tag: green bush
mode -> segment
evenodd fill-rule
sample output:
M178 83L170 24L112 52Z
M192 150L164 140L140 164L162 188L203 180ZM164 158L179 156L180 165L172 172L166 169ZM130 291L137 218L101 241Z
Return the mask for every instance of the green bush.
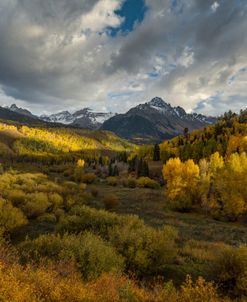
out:
M80 178L80 180L82 183L91 184L95 181L97 177L96 176L94 173L84 173L86 174L82 174Z
M13 205L8 201L1 199L0 200L0 229L1 233L11 232L17 228L22 226L26 224L28 222L25 216L20 209L13 207Z
M63 209L56 209L54 212L54 214L57 220L61 219L59 218L63 216L64 216L65 212Z
M123 269L123 259L110 244L102 240L101 238L90 233L84 233L86 234L70 235L66 234L62 236L58 235L43 235L34 240L28 240L22 243L19 247L22 257L22 259L27 261L30 258L37 261L43 261L44 258L48 260L58 261L63 260L75 262L84 279L93 279L105 272L121 272Z
M126 261L126 268L137 275L149 275L161 273L164 273L167 264L172 263L176 255L177 250L175 241L177 238L177 233L173 228L169 227L160 230L156 230L147 226L140 220L134 217L130 217L125 223L125 224L115 228L110 231L110 241L117 249L119 253L125 257Z
M117 214L112 213L102 210L98 210L82 205L84 206L75 206L69 211L68 215L62 216L57 226L57 230L61 232L67 232L79 233L82 231L88 230L101 235L107 237L109 229L116 225L119 225L121 222L121 220Z
M48 197L46 193L40 192L36 192L38 193L33 193L27 194L27 202L23 206L22 208L27 217L31 218L35 218L45 213L49 206L51 205L48 199Z
M135 178L130 178L132 177L128 178L128 179L127 183L129 188L136 188L137 184L137 182Z
M57 219L55 215L56 214L47 213L45 214L44 214L38 217L37 220L41 222L54 223L58 222L57 221Z
M111 176L109 178L108 176L106 180L108 185L113 186L117 186L118 182L118 181L117 177Z
M135 188L136 188L137 184L137 180L135 178L131 177L123 179L122 183L124 187Z
M64 203L63 199L61 195L57 193L49 193L48 196L49 201L52 205L53 210L57 209L62 207Z
M78 188L78 187L77 183L76 183L72 181L65 181L63 184L65 189L72 191L77 190Z
M148 177L140 177L137 181L137 183L138 187L142 188L159 189L160 187L159 183L154 180L153 180Z
M11 190L8 194L8 200L10 200L11 201L13 205L18 207L25 203L26 197L26 193L23 191L19 189L20 190L16 189L13 189L15 190Z
M242 246L238 248L234 247L227 246L219 252L216 258L211 267L211 272L212 276L218 284L221 290L225 293L227 293L233 296L242 297L240 296L247 297L247 246Z
M148 274L154 275L160 273L164 273L167 264L170 264L174 260L177 251L176 244L177 234L175 230L168 227L162 230L156 230L150 227L146 226L142 220L135 216L122 216L104 211L93 209L85 206L77 207L72 208L69 214L62 217L61 218L58 225L57 230L64 233L69 232L78 233L85 230L89 230L99 235L110 242L125 259L126 267L137 275Z

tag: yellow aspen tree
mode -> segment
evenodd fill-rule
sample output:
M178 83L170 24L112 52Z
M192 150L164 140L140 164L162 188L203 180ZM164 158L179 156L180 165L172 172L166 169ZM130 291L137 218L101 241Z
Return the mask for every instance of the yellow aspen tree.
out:
M199 166L195 164L193 160L189 160L183 163L179 158L170 159L163 167L163 175L166 182L166 188L165 192L167 200L168 205L175 209L184 211L189 210L193 206L196 201L196 197L197 193L199 178Z

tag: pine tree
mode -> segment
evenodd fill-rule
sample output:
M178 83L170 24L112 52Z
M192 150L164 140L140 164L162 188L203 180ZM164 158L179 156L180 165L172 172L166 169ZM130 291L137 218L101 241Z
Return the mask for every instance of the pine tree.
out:
M128 172L130 173L132 172L136 172L137 162L137 158L135 155L135 157L130 160L129 159L128 165L129 163Z
M141 158L138 163L137 173L138 177L148 177L149 175L149 170L148 163Z
M142 173L143 175L142 171L143 173L143 159L142 158L138 161L137 170L137 176L139 177L143 176Z
M149 169L148 164L145 160L143 163L143 176L148 177L149 177Z
M122 159L123 162L126 163L127 163L127 159L128 157L126 152L123 152Z
M101 155L99 158L99 162L98 160L99 164L99 165L103 166L103 159Z
M154 147L153 157L153 161L159 161L160 159L160 148L159 144L155 144Z
M113 172L112 163L109 163L108 170L108 174L109 176L113 176Z
M113 171L113 176L119 176L119 172L118 167L119 166L115 165Z

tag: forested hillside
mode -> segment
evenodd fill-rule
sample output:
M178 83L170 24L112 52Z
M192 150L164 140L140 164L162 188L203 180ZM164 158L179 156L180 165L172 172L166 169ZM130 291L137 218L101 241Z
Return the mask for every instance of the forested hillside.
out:
M215 125L212 125L200 130L195 130L190 133L186 127L184 130L184 134L170 140L167 140L160 144L160 156L163 161L170 159L168 158L178 157L182 160L192 159L198 161L203 158L207 158L214 153L217 152L224 157L227 157L233 153L247 151L247 110L242 110L239 115L231 112L225 113L218 121ZM153 146L149 145L146 145L139 148L139 156L148 159L153 159Z
M188 211L199 208L219 219L236 220L247 213L247 158L246 154L247 150L247 109L238 115L231 112L224 114L214 126L210 126L202 130L196 130L191 133L185 128L184 135L162 143L158 148L159 158L165 164L163 168L163 176L166 183L166 191L167 202L173 208L182 211ZM138 151L138 157L149 160L155 157L155 148L152 146L143 146Z
M102 131L93 131L84 129L62 128L35 127L16 125L10 123L0 122L0 154L4 155L31 156L56 156L54 157L64 156L71 157L72 154L88 154L88 156L100 156L101 152L111 152L130 151L134 149L134 145L125 140L118 137L110 132Z

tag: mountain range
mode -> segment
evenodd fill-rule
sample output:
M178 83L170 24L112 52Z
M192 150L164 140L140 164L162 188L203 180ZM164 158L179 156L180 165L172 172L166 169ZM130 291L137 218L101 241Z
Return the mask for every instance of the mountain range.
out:
M50 115L49 116L45 115L40 116L40 119L47 122L60 123L68 125L70 125L82 128L95 129L99 129L104 122L115 115L114 113L95 112L89 108L84 108L84 109L77 111L73 114L68 111L63 111L59 113Z
M210 117L195 113L189 114L181 107L173 107L158 97L154 97L151 101L144 104L141 104L131 109L126 113L117 115L104 122L104 123L100 129L112 131L120 136L131 140L137 143L148 143L159 142L163 140L171 138L183 133L186 127L190 131L207 126L216 122L216 118Z
M126 114L119 114L99 112L95 112L89 108L85 108L81 110L71 113L68 111L63 111L55 114L38 116L34 115L27 109L20 108L14 104L9 107L4 108L0 107L0 118L20 121L27 122L45 123L71 126L81 128L106 130L111 131L122 137L133 141L137 143L150 143L159 142L165 139L169 139L182 133L186 127L190 130L201 128L216 122L216 118L194 113L188 114L181 106L173 107L168 103L156 96L150 101L132 108Z

